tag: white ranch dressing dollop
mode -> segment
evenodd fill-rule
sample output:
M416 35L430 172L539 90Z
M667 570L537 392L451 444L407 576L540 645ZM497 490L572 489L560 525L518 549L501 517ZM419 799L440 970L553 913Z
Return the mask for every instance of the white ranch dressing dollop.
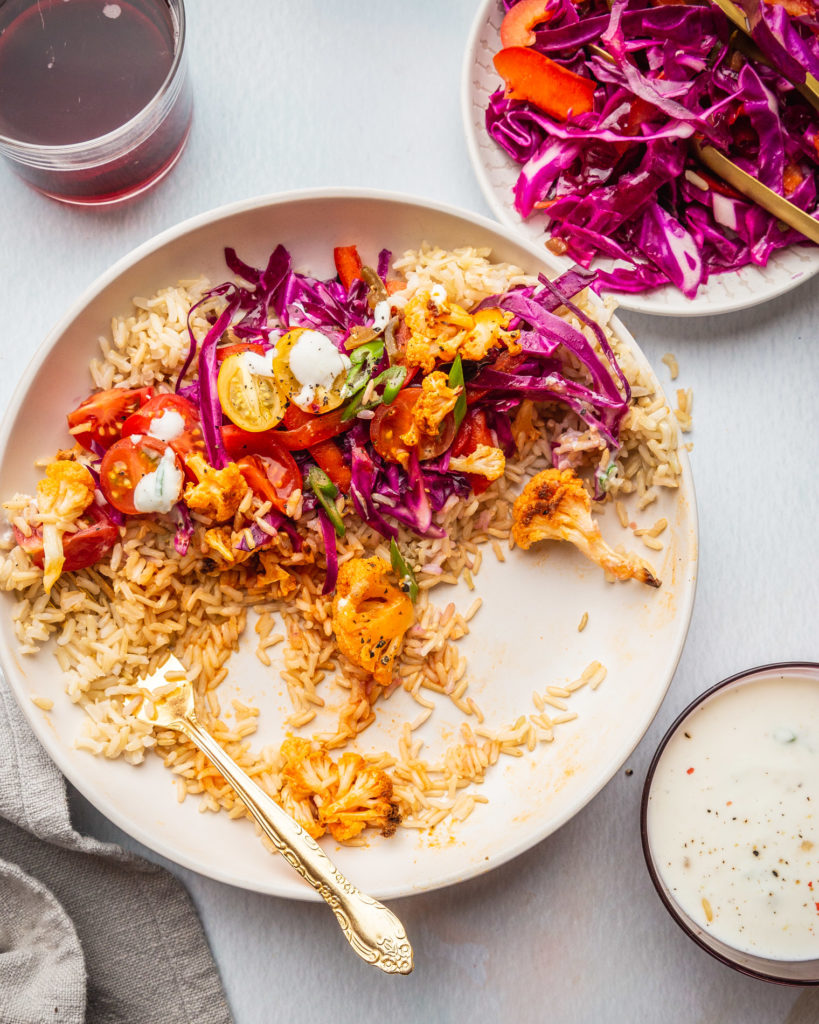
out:
M338 376L350 369L351 365L350 359L336 348L332 341L320 332L306 329L298 338L290 351L289 358L290 369L302 390L293 397L297 405L309 404L314 400L316 389L320 387L329 390Z
M134 506L139 513L160 512L168 512L179 499L182 490L184 475L179 468L173 451L169 447L163 454L156 469L142 477L135 486L133 498Z
M150 424L148 435L167 442L174 440L184 432L185 428L184 418L178 411L171 409L166 409L161 416L155 417Z

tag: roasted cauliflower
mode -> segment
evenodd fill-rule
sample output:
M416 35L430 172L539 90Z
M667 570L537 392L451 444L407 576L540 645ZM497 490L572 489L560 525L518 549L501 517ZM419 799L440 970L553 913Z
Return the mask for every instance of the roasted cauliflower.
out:
M448 375L441 371L434 371L423 379L420 396L414 406L412 414L413 422L409 430L400 439L410 448L417 446L426 437L437 437L442 422L455 407L462 388L451 388L448 383Z
M492 348L504 346L512 353L520 352L520 347L517 343L518 332L505 330L512 318L512 314L495 307L486 308L470 313L458 304L434 298L429 291L420 290L408 301L404 309L405 322L410 331L405 358L408 366L420 366L425 373L431 372L437 362L451 362L459 353L463 359L476 361L485 357Z
M620 580L635 579L653 587L659 587L661 583L646 564L634 554L619 555L607 545L591 515L591 499L581 479L571 470L547 469L533 477L516 500L513 507L513 537L520 548L526 549L539 540L566 540L573 544L590 559Z
M48 464L44 477L37 484L37 506L43 534L44 568L43 586L48 594L60 575L65 561L62 542L62 536L66 528L76 520L94 500L95 482L88 469L73 460L61 459Z
M367 558L354 558L342 564L339 570L332 612L332 623L339 649L350 661L368 671L380 685L386 685L391 681L394 662L401 648L404 635L414 621L414 611L411 599L392 581L390 565L378 556Z
M505 471L505 456L502 449L480 443L473 452L467 455L450 458L449 469L458 472L462 472L480 475L491 481L499 479Z
M392 835L401 819L399 808L393 799L393 784L389 776L356 753L345 753L336 764L324 748L299 737L289 737L282 746L281 752L284 762L281 772L283 787L280 795L283 805L315 839L328 831L337 841L346 841L360 834L367 827L378 828L384 836Z
M186 466L197 476L198 484L188 483L184 495L185 501L190 509L208 515L216 522L224 522L233 517L248 490L248 486L238 466L234 463L229 463L222 469L218 470L208 464L202 456L195 453L186 458Z

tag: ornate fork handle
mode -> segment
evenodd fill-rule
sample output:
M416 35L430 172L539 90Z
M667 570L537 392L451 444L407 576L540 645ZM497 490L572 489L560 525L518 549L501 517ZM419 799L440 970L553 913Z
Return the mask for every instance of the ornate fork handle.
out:
M348 942L362 959L388 973L409 974L413 968L413 953L403 925L391 911L374 899L360 892L331 861L311 836L254 782L245 773L213 738L189 716L174 723L218 768L279 852L298 873L315 889L331 908Z

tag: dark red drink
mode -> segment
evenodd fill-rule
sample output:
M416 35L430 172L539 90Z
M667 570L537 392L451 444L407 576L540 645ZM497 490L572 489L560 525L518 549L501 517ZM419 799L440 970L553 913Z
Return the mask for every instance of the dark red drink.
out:
M17 171L38 189L65 201L83 203L113 202L144 190L168 171L182 150L190 124L191 100L181 59L185 20L180 0L8 0L0 5L0 150L14 161Z

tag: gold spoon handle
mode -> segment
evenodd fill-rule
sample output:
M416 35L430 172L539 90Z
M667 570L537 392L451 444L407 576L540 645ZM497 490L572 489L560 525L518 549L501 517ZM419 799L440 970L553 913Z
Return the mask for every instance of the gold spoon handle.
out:
M229 783L277 850L329 905L350 945L362 959L388 973L409 974L413 967L413 953L403 925L390 910L374 899L362 893L342 874L308 833L270 798L233 760L207 731L189 718L177 719L176 725L214 764Z

